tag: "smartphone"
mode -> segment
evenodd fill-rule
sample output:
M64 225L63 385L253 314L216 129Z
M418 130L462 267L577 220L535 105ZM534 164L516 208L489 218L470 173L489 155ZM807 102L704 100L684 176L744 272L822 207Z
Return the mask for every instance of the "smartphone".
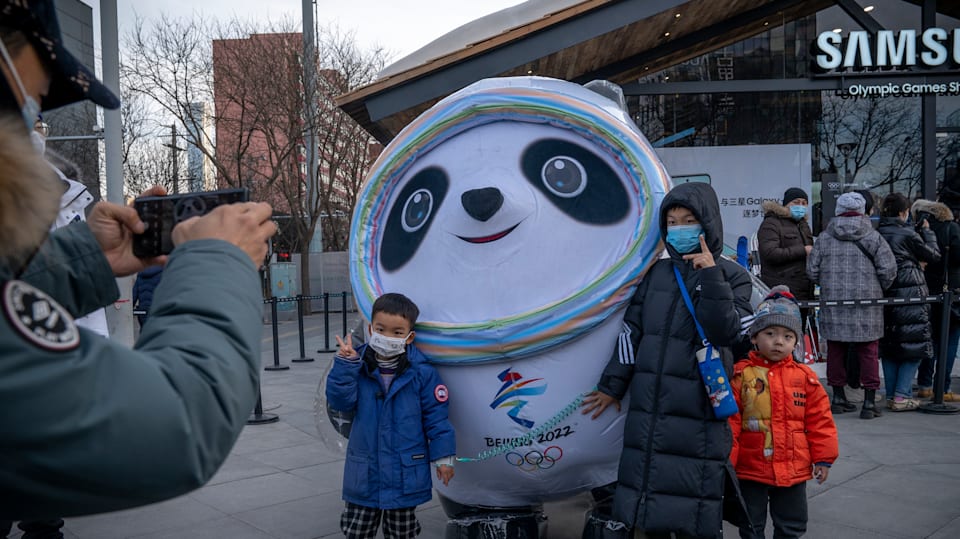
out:
M140 218L147 226L143 234L136 234L133 238L133 255L142 258L148 258L168 254L173 250L172 231L177 224L189 218L204 215L221 205L249 201L249 190L245 188L238 188L204 192L195 192L163 196L143 197L134 200L134 207Z

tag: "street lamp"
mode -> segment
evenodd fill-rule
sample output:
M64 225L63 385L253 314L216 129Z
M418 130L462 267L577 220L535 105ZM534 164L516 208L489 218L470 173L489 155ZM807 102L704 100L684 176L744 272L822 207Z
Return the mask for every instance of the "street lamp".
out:
M849 183L849 155L857 148L858 144L855 142L843 142L836 145L838 149L844 157L844 174L843 183L844 189Z

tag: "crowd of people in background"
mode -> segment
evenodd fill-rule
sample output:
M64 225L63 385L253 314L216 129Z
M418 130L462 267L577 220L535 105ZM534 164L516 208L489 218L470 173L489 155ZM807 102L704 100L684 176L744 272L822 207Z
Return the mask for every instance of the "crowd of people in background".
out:
M960 225L948 202L960 207L960 193L944 186L939 201L911 200L899 193L889 193L877 203L870 190L849 191L837 197L835 214L815 239L810 231L807 194L797 187L785 191L782 205L770 200L763 205L765 216L756 234L761 278L768 286L787 285L799 300L863 300L885 298L918 298L960 288ZM944 402L960 401L952 391L950 376L960 342L960 309L954 304L950 309L946 351L940 350L942 304L916 303L899 305L855 305L820 307L818 317L811 308L803 314L813 322L808 328L815 343L821 338L826 341L827 379L832 391L831 409L834 414L856 411L857 406L846 397L846 387L864 388L864 401L859 415L868 420L883 414L877 400L882 367L885 408L896 412L916 410L924 399L932 397L937 364L945 368ZM938 363L940 353L946 356Z

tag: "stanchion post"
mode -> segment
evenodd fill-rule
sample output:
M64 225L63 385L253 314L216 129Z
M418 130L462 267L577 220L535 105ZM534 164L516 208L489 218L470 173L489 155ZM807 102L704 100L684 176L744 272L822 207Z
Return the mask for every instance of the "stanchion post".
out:
M277 299L275 296L270 298L271 308L272 335L273 347L273 354L274 360L273 365L267 365L264 369L268 371L273 371L288 370L289 366L279 364L279 348L278 325L277 303Z
M960 408L949 405L943 403L943 399L946 377L950 374L945 372L947 360L946 354L948 347L949 327L951 312L951 305L953 301L953 293L949 288L943 291L940 325L940 336L935 368L934 389L933 402L922 404L918 409L922 412L934 414L954 414L960 412Z
M324 353L335 352L337 349L331 348L330 341L329 314L329 292L323 292L323 316L324 338L324 348L316 351L319 353Z
M267 414L263 413L262 400L262 395L260 385L258 380L258 399L256 403L254 412L248 419L246 423L249 425L254 425L272 423L278 421L279 419L278 415L274 414Z
M314 358L306 357L305 353L304 332L303 305L303 296L298 294L296 297L297 301L298 332L299 340L299 357L291 360L293 362L313 362Z
M341 296L342 300L341 304L342 310L342 335L346 335L350 333L347 324L347 298L348 292L344 291Z

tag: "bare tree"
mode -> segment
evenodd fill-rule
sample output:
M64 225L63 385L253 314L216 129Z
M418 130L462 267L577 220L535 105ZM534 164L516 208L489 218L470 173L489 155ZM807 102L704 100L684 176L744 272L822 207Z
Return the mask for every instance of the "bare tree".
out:
M822 98L822 127L819 139L819 151L823 170L850 171L845 183L852 183L858 173L869 165L873 166L896 165L898 174L905 172L911 155L901 149L905 144L917 137L917 113L910 99L851 98L825 92ZM898 181L888 175L880 180Z
M220 187L248 187L253 200L270 201L276 213L286 216L289 239L301 254L301 292L309 294L309 243L321 219L328 218L326 246L345 248L349 219L359 186L376 152L369 135L332 103L334 97L371 81L386 61L382 50L361 54L352 35L325 29L319 39L317 57L323 73L316 88L306 88L303 76L302 36L296 21L256 22L233 19L225 23L164 17L149 27L140 19L124 42L130 58L121 71L133 92L141 95L184 128L184 141L200 150L213 163ZM305 139L311 128L319 133L319 179L314 200L308 200ZM196 103L214 103L215 135L204 128L206 119ZM318 115L305 114L305 106L316 99ZM339 223L331 217L343 215Z
M319 225L323 217L329 218L328 225L322 228L322 237L325 250L346 250L351 216L362 183L368 170L381 151L383 147L345 112L336 106L335 98L374 81L386 62L388 54L384 48L375 48L367 52L359 49L353 31L345 32L336 26L320 28L318 43L321 72L318 78L317 100L318 106L318 185L317 199L310 209L313 226Z

